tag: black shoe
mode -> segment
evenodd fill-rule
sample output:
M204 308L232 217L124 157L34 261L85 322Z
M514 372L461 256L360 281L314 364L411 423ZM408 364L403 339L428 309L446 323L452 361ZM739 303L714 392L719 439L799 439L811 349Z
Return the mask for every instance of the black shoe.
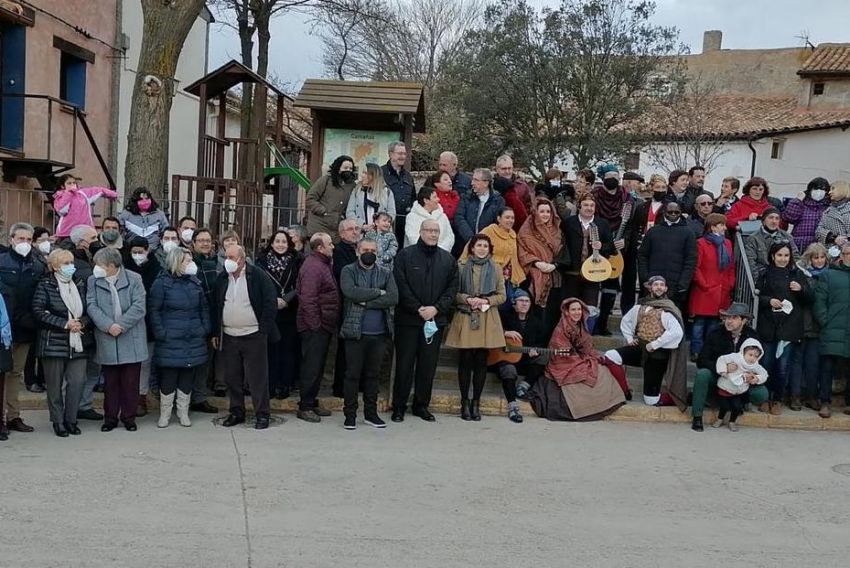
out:
M210 404L208 401L204 400L204 401L196 403L192 403L190 406L190 411L195 412L211 414L218 414L218 409Z
M227 391L224 389L215 389L214 392L214 396L219 398L223 398L227 396Z
M401 409L394 409L391 416L391 421L398 423L404 422L405 410Z
M53 428L55 435L61 438L65 438L69 436L69 432L65 429L63 424L57 423L53 423Z
M276 393L274 398L278 400L284 400L289 398L290 396L290 389L281 389Z
M256 417L255 428L257 430L263 430L268 428L270 423L269 417L261 417Z
M462 399L461 404L461 416L462 420L467 421L471 420L470 407L470 401L467 399Z
M629 390L624 394L626 401L632 401L633 399L633 394L632 390Z
M386 422L381 419L377 414L372 414L365 417L364 420L365 423L375 428L386 428Z
M332 411L328 410L317 405L312 409L315 414L320 417L328 417L332 415Z
M18 417L8 421L7 426L9 430L24 433L30 433L34 431L34 428L24 423L20 417Z
M480 401L473 399L470 404L470 416L472 421L481 421L480 406Z
M26 389L30 392L33 393L44 393L46 389L43 385L36 383L37 384L27 385Z
M244 415L236 415L231 413L226 417L222 423L222 426L227 427L232 427L244 423L245 419Z
M704 430L703 420L702 417L694 417L692 421L692 430L693 430L697 432L703 432Z
M104 432L110 432L116 428L117 424L115 423L107 423L105 422L101 427L101 431Z
M65 423L64 426L70 435L81 435L81 431L77 424L78 423Z
M419 417L423 420L429 422L435 422L436 420L435 416L426 408L422 408L420 409L415 409L412 411L413 415Z
M88 409L84 410L78 411L77 415L77 419L97 421L103 420L104 416L93 409Z
M344 429L349 430L355 430L357 426L356 425L356 417L354 416L346 416L345 418L344 425Z
M137 426L135 422L133 421L127 421L129 422L124 422L125 429L128 431L133 432L137 431Z
M321 417L312 409L307 410L298 410L296 414L297 418L309 423L321 423Z
M9 436L9 431L5 424L0 424L0 441L7 441Z

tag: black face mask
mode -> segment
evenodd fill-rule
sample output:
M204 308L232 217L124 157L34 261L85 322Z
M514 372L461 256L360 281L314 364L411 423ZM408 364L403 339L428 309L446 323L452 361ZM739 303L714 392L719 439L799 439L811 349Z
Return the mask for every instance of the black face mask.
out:
M365 266L372 266L377 262L377 257L375 253L367 252L360 255L360 259L361 263Z
M345 183L351 183L355 180L355 175L353 171L342 171L341 173L340 171L340 176L341 180Z
M660 202L664 201L667 195L667 194L666 190L662 192L653 192L652 197L653 201Z
M619 180L615 178L604 178L603 183L606 190L613 191L619 187Z

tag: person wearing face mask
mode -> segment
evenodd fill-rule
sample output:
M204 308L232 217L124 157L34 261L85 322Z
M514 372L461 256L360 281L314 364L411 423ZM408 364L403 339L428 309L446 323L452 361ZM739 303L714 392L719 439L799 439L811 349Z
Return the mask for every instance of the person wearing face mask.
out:
M829 193L830 204L824 213L816 230L817 241L828 247L831 257L835 259L839 256L841 247L850 240L850 183L843 180L837 180L831 186Z
M53 249L53 245L50 232L47 228L38 226L40 227L34 227L33 240L33 246L35 251L36 251L45 259Z
M628 312L634 305L637 294L637 281L638 277L637 264L637 256L645 235L655 224L663 219L663 206L668 200L667 178L659 174L652 174L648 186L650 197L642 200L637 200L630 225L629 248L628 257L633 260L625 264L622 277L622 289L620 305L622 313Z
M638 252L638 267L639 281L646 284L651 276L662 275L669 290L669 297L684 314L687 307L688 293L697 263L697 253L696 238L682 215L682 209L677 202L671 201L664 206L663 219L658 221L646 234Z
M153 361L157 365L160 382L160 414L157 426L163 429L169 425L172 409L176 401L176 413L181 426L191 426L189 415L190 397L196 374L208 359L207 343L212 331L209 305L197 275L198 269L189 251L179 248L169 252L166 258L166 268L152 285L148 299L148 318L155 341Z
M384 182L391 191L395 202L395 233L399 243L404 243L406 220L408 214L415 203L417 194L413 177L406 167L408 155L408 148L404 142L396 141L388 144L388 162L381 167Z
M20 417L19 398L19 390L28 354L36 337L38 326L31 309L34 291L39 280L46 274L47 270L40 256L33 251L32 242L34 230L31 225L24 223L14 223L8 232L10 249L0 254L0 287L10 316L14 341L12 351L14 371L7 373L5 385L5 398L7 425L10 430L24 432L31 432L32 428L24 423Z
M64 238L69 237L72 230L79 225L94 226L91 210L92 205L103 196L113 201L118 198L117 192L112 189L101 187L80 188L76 177L71 174L64 174L57 179L57 190L53 196L53 207L60 219L58 225L56 234L57 238Z
M74 256L68 250L58 249L48 256L48 265L52 274L39 282L34 294L32 308L38 323L37 355L45 373L50 420L56 436L65 437L82 433L77 425L77 414L86 378L86 361L92 354L94 343L91 327L91 321L87 314L84 299L86 295L85 283L75 277Z
M357 261L344 267L341 274L340 288L343 299L342 324L339 336L345 341L346 365L344 384L344 429L356 429L356 416L358 404L358 392L362 386L365 423L376 428L383 428L387 425L378 414L377 406L379 377L388 341L392 337L393 323L393 309L398 302L398 290L392 272L377 264L377 242L365 238L357 244Z
M161 266L166 266L166 257L169 252L181 246L181 242L179 232L175 227L168 226L163 228L160 234L160 247L155 249L151 247L153 254Z
M148 357L146 323L146 294L141 276L124 269L121 255L116 249L104 248L94 254L95 267L86 287L86 303L88 312L95 326L95 337L97 346L95 358L100 365L105 381L104 414L103 432L110 432L116 428L120 420L127 431L137 431L136 414L139 402L140 378L141 365Z
M129 240L137 235L147 239L152 250L157 250L160 245L160 236L163 229L169 226L167 215L160 209L156 201L145 187L139 187L133 191L124 209L118 217L123 233L124 238Z
M791 235L780 228L781 221L780 212L772 207L765 210L762 215L762 223L760 229L749 235L745 241L744 248L746 256L754 282L758 281L764 273L769 263L769 250L774 243L789 243L795 260L799 257L799 252Z
M92 254L103 247L109 247L121 250L124 245L123 239L120 233L120 224L117 217L110 216L104 218L102 221L97 243L93 243Z
M319 178L307 192L306 201L307 219L306 228L309 236L322 232L336 236L337 227L340 221L345 218L347 205L356 181L356 175L353 158L343 155L336 158L331 165L327 173Z
M183 216L178 222L177 229L180 241L180 246L188 250L192 250L193 239L194 233L197 228L197 222L192 216Z
M793 226L791 233L798 250L803 251L812 243L816 241L816 230L824 213L829 206L829 201L826 197L829 190L829 182L821 177L816 177L809 182L805 190L801 192L787 203L781 215L783 221Z

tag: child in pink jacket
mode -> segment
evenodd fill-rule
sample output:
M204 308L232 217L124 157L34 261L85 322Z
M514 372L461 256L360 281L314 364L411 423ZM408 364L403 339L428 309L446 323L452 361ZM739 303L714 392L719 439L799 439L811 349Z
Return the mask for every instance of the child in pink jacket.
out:
M82 225L94 226L91 211L91 207L100 197L104 196L111 200L115 200L118 196L117 192L107 188L98 187L78 188L75 176L66 174L59 178L59 190L55 193L53 206L60 219L56 233L57 238L69 237L72 229L77 226Z

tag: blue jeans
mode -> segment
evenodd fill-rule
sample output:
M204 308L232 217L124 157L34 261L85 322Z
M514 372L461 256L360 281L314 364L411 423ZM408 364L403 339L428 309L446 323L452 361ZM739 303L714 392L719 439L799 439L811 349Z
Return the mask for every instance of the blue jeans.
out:
M691 330L691 337L690 350L692 354L696 354L700 353L703 347L705 338L715 329L721 324L719 318L704 316L695 316Z
M820 396L821 391L820 384L822 378L819 371L821 366L819 344L819 338L805 339L795 352L792 367L790 386L792 396L798 396L803 395L812 399Z
M762 342L766 352L760 362L768 372L768 380L767 385L770 392L770 397L772 401L781 401L784 397L789 381L792 369L791 363L794 358L794 353L799 349L800 343L789 343L785 348L780 358L776 358L779 342Z

